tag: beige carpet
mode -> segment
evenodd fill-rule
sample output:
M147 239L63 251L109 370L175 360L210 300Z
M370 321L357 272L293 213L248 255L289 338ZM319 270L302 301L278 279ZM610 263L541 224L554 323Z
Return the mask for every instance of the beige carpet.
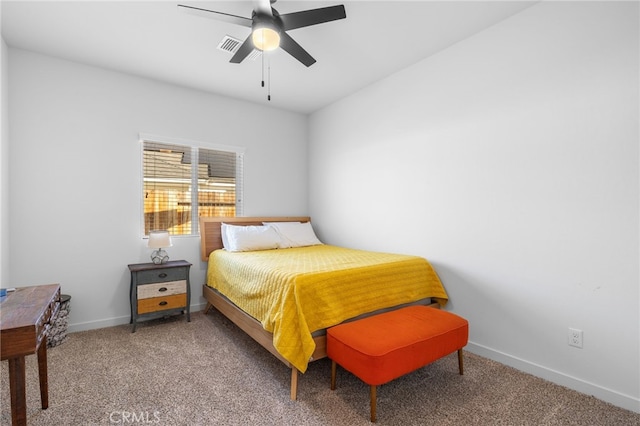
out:
M339 370L336 391L329 390L330 364L326 359L312 363L307 373L300 377L297 403L289 400L289 370L216 311L206 316L202 313L194 313L190 324L182 316L139 323L137 333L131 334L129 325L70 334L66 342L48 351L50 404L47 410L40 410L36 356L27 357L27 405L29 425L125 425L130 424L181 425L369 425L369 394L367 386L343 370ZM464 376L459 376L455 354L380 387L378 391L378 425L640 425L640 415L561 387L475 355L466 352ZM7 364L5 360L0 371L1 387L1 425L11 423Z

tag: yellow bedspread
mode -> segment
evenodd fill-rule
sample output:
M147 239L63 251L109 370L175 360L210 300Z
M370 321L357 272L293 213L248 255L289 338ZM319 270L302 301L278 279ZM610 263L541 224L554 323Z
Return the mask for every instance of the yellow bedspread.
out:
M422 257L364 251L327 245L317 245L308 247L245 252L229 252L219 249L210 254L207 281L209 286L215 288L243 310L261 322L265 330L273 333L273 344L280 354L301 372L305 372L309 359L316 347L311 332L335 325L361 314L430 297L434 298L443 306L448 297L437 275L429 263Z

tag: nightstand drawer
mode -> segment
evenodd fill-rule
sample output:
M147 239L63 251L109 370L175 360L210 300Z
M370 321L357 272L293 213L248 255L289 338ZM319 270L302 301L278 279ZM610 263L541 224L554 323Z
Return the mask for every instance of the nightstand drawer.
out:
M178 267L176 268L169 268L152 270L138 271L136 279L138 285L152 283L165 283L179 280L183 280L187 278L189 268L185 267Z
M138 310L138 314L142 314L184 307L186 310L187 300L187 295L185 293L163 297L157 297L139 300L137 306Z
M175 281L159 283L140 285L137 288L137 299L145 299L155 297L163 297L177 294L186 293L187 284L187 280L182 280L178 281Z

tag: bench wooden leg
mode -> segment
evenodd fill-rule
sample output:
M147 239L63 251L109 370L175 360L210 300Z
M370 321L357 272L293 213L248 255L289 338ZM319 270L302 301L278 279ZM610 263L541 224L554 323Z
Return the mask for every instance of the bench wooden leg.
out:
M459 349L458 352L459 370L459 374L462 375L463 375L463 353L462 349Z
M330 388L331 390L335 390L336 380L336 374L337 366L336 362L332 360L331 369L331 383Z
M370 414L371 422L375 423L376 421L376 386L371 384L370 389L370 409L371 413Z
M297 398L297 394L298 374L298 369L292 366L291 375L291 384L290 395L290 399L295 401Z

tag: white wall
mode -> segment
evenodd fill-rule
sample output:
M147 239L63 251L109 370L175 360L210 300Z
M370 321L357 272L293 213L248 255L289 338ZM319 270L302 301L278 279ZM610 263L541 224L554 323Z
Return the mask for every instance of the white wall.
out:
M9 183L8 175L9 171L9 122L8 99L8 49L4 39L0 37L0 54L1 60L0 83L0 100L1 104L0 127L0 225L0 286L9 279L9 264L8 260L9 252L9 240L8 236L9 224L8 205ZM2 7L0 3L0 20Z
M470 320L470 342L468 349L633 410L640 411L639 248L638 3L574 2L543 2L310 116L310 213L321 237L327 242L361 248L417 254L432 260L450 296L449 308ZM584 349L568 347L568 327L584 330Z
M59 282L63 292L72 296L71 331L129 322L129 264L149 261L149 252L142 238L141 219L141 157L138 136L140 132L195 141L245 147L245 215L307 215L306 138L306 116L290 113L53 58L9 47L10 109L11 126L10 131L10 276L2 285L23 286ZM205 280L205 264L199 260L199 237L174 238L169 254L172 259L186 259L193 264L191 275L192 306L197 309L202 302L201 287Z

